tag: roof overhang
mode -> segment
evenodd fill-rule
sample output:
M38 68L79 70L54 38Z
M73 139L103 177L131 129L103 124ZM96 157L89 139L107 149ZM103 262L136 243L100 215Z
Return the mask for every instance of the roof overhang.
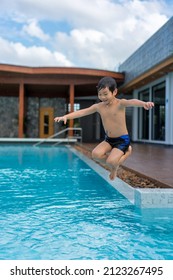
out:
M119 88L119 92L127 93L131 93L134 90L142 87L164 76L170 72L173 72L173 56L170 56L170 57L164 60L160 63L151 68L134 79L125 84L124 84Z
M118 84L122 84L124 81L124 75L123 73L105 70L92 69L86 68L64 67L31 67L11 65L4 64L0 64L0 82L3 77L3 79L7 78L9 83L11 78L12 79L16 79L14 78L30 80L30 82L32 77L34 83L34 79L38 81L39 77L44 84L46 80L43 80L43 77L48 77L46 78L52 80L55 78L57 79L57 83L66 84L70 81L68 80L75 82L73 83L78 85L84 83L88 83L93 82L93 77L95 83L95 77L97 80L105 76L110 76L116 79L116 80Z
M48 97L67 97L69 94L69 86L74 84L75 88L75 97L90 96L97 96L96 86L98 82L102 77L107 76L111 76L116 80L118 87L123 84L124 80L124 75L123 73L105 70L91 69L86 68L64 67L30 67L10 65L4 64L0 64L0 94L6 96L17 96L19 91L19 84L24 84L25 88L25 94L29 96Z

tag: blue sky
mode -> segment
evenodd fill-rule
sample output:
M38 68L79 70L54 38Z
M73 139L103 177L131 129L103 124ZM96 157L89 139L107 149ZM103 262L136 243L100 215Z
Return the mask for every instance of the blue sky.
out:
M31 66L67 66L113 70L117 70L119 65L127 58L164 24L172 16L173 4L173 0L78 0L50 0L46 1L40 0L1 0L0 19L0 63L9 64Z

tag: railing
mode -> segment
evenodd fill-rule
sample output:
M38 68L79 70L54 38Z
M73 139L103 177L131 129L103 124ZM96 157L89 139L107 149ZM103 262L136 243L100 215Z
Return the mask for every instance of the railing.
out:
M57 142L54 143L53 146L57 145L64 142L69 142L69 143L73 141L71 140L76 140L76 141L78 140L82 142L82 128L67 128L65 129L64 129L58 132L53 135L52 135L49 137L43 139L34 144L33 146L37 146L43 144L41 143L49 142L49 140L54 138L65 133L71 131L75 131L73 132L78 131L79 133L80 134L75 134L74 132L74 135L69 137L63 138L59 138L58 137Z

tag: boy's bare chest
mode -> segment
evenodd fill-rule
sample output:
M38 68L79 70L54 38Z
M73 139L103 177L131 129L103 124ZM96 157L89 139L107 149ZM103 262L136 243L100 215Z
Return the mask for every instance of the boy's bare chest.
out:
M121 115L122 112L120 111L122 110L118 110L120 109L116 106L112 107L106 106L101 108L100 109L100 114L102 118L116 118Z

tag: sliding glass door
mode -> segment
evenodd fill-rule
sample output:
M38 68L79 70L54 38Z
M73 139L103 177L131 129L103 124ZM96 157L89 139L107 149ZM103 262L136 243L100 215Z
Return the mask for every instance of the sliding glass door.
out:
M144 90L139 92L139 99L147 102L148 101L153 101L155 105L152 109L153 110L146 110L142 108L138 108L138 136L139 140L146 140L161 141L165 141L165 114L166 116L165 107L165 82L156 85L151 88L148 88Z
M165 139L165 83L160 83L162 84L157 85L152 88L152 99L155 104L155 106L152 111L152 140L159 140L164 141Z
M142 109L144 108L139 108L138 111L139 117L138 128L139 136L138 134L139 139L148 140L149 140L149 111L147 110ZM149 99L149 89L146 89L146 90L139 92L139 99L143 101L148 101Z

